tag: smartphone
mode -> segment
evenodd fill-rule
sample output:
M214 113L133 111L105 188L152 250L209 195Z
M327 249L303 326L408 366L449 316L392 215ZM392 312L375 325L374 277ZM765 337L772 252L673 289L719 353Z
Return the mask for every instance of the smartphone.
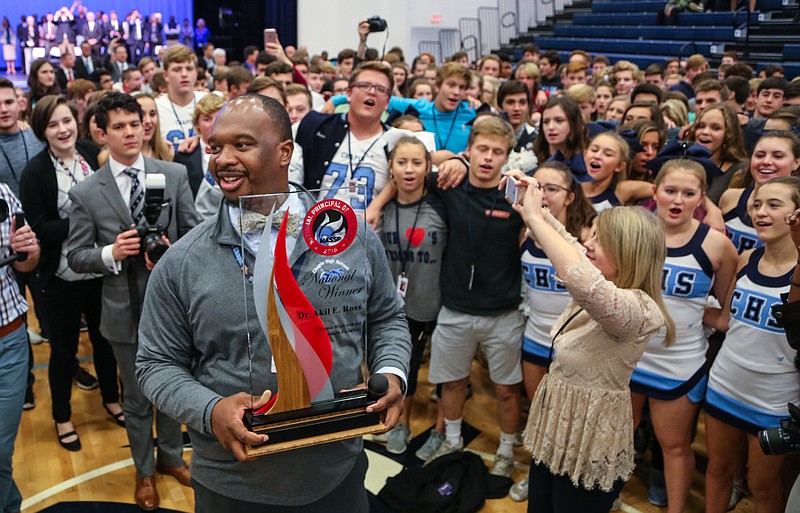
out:
M511 205L518 203L518 193L517 180L509 176L508 176L506 181L505 192L505 198Z
M278 35L276 29L272 28L266 28L263 32L264 38L264 42L265 50L269 43L278 43Z
M25 217L25 213L21 211L14 212L14 222L15 230L25 225L26 223ZM21 262L27 260L28 254L23 252L24 253L18 253L17 260Z

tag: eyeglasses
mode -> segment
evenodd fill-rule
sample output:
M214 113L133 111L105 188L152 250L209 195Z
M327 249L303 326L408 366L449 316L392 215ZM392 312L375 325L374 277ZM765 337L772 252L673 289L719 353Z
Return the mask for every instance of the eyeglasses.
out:
M356 88L365 93L367 93L374 88L376 95L389 96L391 89L378 84L374 84L367 82L360 81L352 84L351 87Z
M568 188L555 184L539 183L539 186L543 193L549 195L553 195L558 193L563 190L564 191L569 192Z

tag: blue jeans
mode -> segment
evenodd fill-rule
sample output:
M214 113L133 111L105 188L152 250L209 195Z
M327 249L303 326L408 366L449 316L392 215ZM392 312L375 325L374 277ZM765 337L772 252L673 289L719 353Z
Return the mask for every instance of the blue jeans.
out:
M12 459L15 440L21 419L28 368L28 344L26 326L24 322L17 330L0 339L0 511L7 513L20 511L22 498L12 476Z

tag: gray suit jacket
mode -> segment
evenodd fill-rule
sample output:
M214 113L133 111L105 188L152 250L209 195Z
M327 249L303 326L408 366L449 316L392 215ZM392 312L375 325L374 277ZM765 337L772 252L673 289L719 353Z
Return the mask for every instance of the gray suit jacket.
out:
M68 261L71 268L77 272L104 273L101 326L101 332L108 340L120 343L136 343L140 313L149 274L142 256L130 257L122 261L122 269L117 275L110 272L101 257L102 248L114 242L118 234L129 229L133 221L131 213L122 198L110 168L107 163L94 174L70 190L69 195L73 204L68 241ZM165 200L170 199L172 207L167 230L169 239L174 242L201 221L194 207L186 169L183 165L145 158L145 173L163 173L166 179ZM162 212L162 222L166 221L167 212Z

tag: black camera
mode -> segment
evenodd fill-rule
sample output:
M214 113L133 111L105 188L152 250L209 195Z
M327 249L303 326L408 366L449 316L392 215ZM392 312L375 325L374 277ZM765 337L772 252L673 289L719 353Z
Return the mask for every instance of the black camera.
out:
M367 19L369 26L369 32L371 33L378 32L382 32L387 30L388 25L386 20L378 16L374 16Z
M144 222L136 227L137 235L141 240L141 253L146 254L153 263L157 262L161 258L168 248L162 237L167 235L166 231L160 224L152 225L146 222Z
M171 203L164 200L165 177L161 174L148 174L146 178L146 189L143 210L143 219L136 228L137 235L141 240L141 254L146 254L154 264L161 258L168 248L167 244L161 236L167 236L166 226L159 223L164 205L168 205L170 209L169 218L171 218Z
M788 406L790 417L781 420L781 424L779 428L769 428L758 432L758 439L763 453L767 455L782 455L788 453L793 453L800 452L800 408L790 402Z

